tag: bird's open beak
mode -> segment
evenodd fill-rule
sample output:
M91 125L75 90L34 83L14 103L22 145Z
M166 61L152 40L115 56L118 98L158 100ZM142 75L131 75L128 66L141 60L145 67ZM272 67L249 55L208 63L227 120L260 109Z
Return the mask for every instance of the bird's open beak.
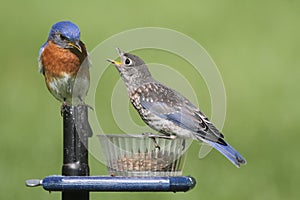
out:
M118 67L121 67L122 66L122 62L117 61L109 59L107 59L107 61L113 64ZM124 54L124 52L118 48L116 48L118 52L118 53L121 58L121 60Z
M68 45L74 47L75 48L82 53L82 48L80 46L79 42L71 43L73 42L68 42Z
M114 61L116 60L107 59L107 61L113 64L118 67L121 67L122 63L123 62Z
M120 57L123 58L121 57L125 54L124 53L120 48L116 48L116 50L117 50Z

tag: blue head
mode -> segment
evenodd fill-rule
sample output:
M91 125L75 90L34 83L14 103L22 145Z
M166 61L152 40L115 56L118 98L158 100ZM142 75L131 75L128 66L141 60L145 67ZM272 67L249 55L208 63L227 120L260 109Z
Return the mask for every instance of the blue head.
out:
M48 37L48 41L51 41L56 44L62 48L70 49L75 48L81 52L82 52L82 50L80 46L80 31L77 25L69 21L60 21L62 22L57 22L57 23L53 25L51 29Z

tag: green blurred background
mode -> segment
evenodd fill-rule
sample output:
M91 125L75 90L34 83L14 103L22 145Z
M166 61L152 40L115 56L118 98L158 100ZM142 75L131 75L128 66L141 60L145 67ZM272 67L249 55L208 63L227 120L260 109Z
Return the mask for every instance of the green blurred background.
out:
M236 168L216 151L212 151L205 159L198 160L199 145L195 142L190 149L184 174L194 176L198 182L194 189L186 193L91 193L91 199L187 199L297 199L300 195L298 187L300 183L299 139L300 89L298 81L300 76L300 29L299 25L300 15L300 2L295 0L283 1L220 1L214 0L208 1L188 0L177 3L173 1L90 1L83 3L60 1L13 1L1 2L0 13L1 40L0 55L1 59L0 88L1 98L0 109L1 149L0 178L0 199L60 199L60 193L49 193L40 188L25 188L24 181L31 178L42 178L51 174L60 174L62 159L62 120L59 113L60 105L50 94L45 87L44 80L37 70L37 59L39 48L45 42L52 23L62 20L70 20L78 24L82 33L82 39L90 50L99 43L112 35L128 29L149 26L165 27L179 31L193 38L206 49L218 66L226 88L227 98L227 116L223 130L228 140L247 158L248 164L240 169ZM181 62L163 53L149 53L145 51L140 54L147 61L164 63L179 69ZM120 78L115 69L107 69L107 87L103 89L100 97L106 104L110 102L110 93L113 83ZM90 156L91 175L106 174L105 167ZM210 110L210 101L207 91L202 92L203 96L199 96L203 110L209 114ZM107 116L105 123L107 131L119 131L110 115L104 110L103 115ZM193 85L197 85L196 79L187 72L183 72ZM198 91L206 87L200 77Z

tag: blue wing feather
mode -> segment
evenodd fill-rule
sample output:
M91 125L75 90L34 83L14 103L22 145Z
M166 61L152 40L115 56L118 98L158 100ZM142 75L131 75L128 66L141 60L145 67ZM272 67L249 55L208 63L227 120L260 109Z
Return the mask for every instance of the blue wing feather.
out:
M161 118L172 121L172 122L181 127L189 130L193 132L201 132L208 128L207 127L203 122L202 118L197 117L196 113L192 111L192 108L188 107L181 107L169 106L167 103L163 102L157 102L141 101L141 105L146 109L150 111Z
M44 69L43 65L41 61L41 56L44 50L45 46L49 45L48 44L48 42L47 42L43 45L42 45L39 51L38 60L38 68L39 72L44 74Z
M176 93L169 90L168 93L164 93L154 94L150 92L141 98L140 99L141 106L148 110L153 114L158 116L163 119L171 121L176 125L184 129L190 130L198 140L200 140L208 144L216 149L221 153L235 165L238 167L242 164L246 163L245 159L232 147L223 140L224 136L218 130L200 110L196 108L193 104L184 98L179 94L172 96ZM158 99L166 99L166 101L150 101L142 100L148 98L155 99L153 95L157 95L160 97ZM169 100L173 98L168 98L168 94L169 95L174 98L172 102Z

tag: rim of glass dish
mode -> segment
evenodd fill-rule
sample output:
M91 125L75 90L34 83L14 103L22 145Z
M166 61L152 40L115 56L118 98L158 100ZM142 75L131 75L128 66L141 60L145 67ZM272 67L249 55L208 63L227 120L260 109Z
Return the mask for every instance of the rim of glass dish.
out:
M108 137L129 138L149 138L149 139L154 138L156 138L165 139L160 137L163 135L156 134L158 135L152 134L151 133L151 137L148 136L150 135L144 134L98 134L95 136L100 137ZM180 137L176 137L178 138L174 138L177 139L183 139Z

